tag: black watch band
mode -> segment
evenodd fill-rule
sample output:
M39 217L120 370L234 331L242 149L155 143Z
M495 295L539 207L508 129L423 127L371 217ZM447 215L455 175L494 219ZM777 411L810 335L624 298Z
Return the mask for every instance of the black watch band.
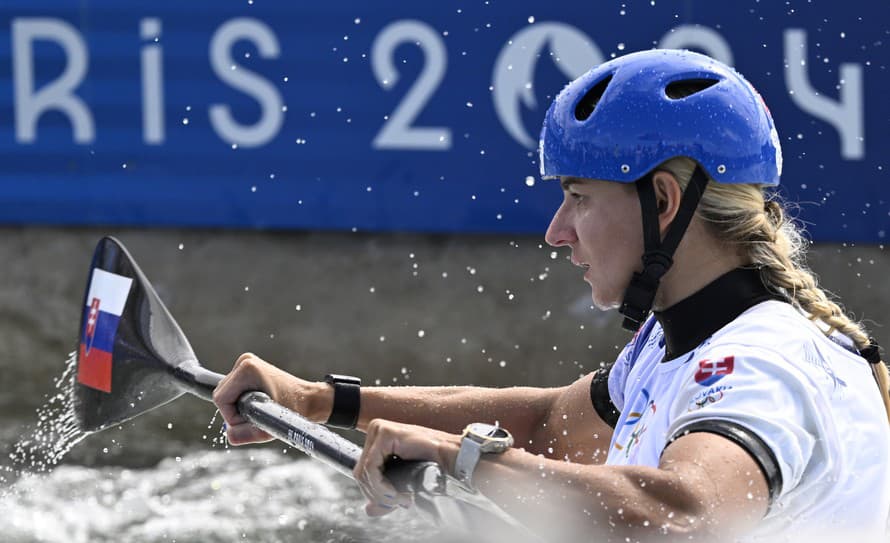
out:
M334 395L332 411L326 423L327 425L347 429L354 429L358 421L360 409L360 391L361 381L358 377L332 374L327 374L324 381L334 387Z

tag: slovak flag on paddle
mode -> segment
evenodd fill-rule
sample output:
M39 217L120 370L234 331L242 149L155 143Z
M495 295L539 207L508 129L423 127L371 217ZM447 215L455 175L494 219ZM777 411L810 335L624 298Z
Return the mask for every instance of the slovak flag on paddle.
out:
M114 342L121 316L129 294L133 279L94 268L86 298L78 356L77 381L86 386L105 392L111 392L112 357Z
M699 385L706 386L711 386L725 376L731 374L734 369L734 357L730 356L719 360L700 360L698 369L694 376L695 380Z

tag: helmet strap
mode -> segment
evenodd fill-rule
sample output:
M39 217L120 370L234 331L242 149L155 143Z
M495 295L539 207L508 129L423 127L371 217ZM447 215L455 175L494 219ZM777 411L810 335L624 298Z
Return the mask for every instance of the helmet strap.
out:
M638 330L650 312L661 279L673 264L673 255L683 236L692 218L707 184L708 179L701 167L697 165L687 187L682 196L676 216L668 228L663 241L661 238L658 217L658 209L653 180L655 169L635 182L641 206L644 241L643 272L634 272L619 311L625 317L622 325L624 329L634 332Z

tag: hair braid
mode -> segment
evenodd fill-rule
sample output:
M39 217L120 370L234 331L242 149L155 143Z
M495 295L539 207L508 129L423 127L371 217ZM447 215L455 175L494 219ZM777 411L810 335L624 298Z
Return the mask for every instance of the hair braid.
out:
M838 331L849 338L860 352L873 343L862 324L853 320L831 296L819 286L817 278L806 264L805 257L809 243L793 220L789 219L775 196L765 197L762 186L755 184L721 184L709 181L696 212L722 242L736 247L760 273L764 286L776 293L782 295L821 327L826 336ZM658 168L673 174L685 189L697 164L690 158L679 157L667 161ZM890 422L890 375L884 362L870 365L879 386L887 415Z
M786 219L781 205L774 200L767 200L764 205L766 213L762 214L765 228L774 232L775 244L752 244L749 253L753 263L759 267L765 284L783 293L795 304L808 314L812 320L820 320L828 326L827 335L837 330L851 339L859 350L871 344L868 335L860 324L851 319L837 302L830 299L828 295L818 284L816 278L804 263L805 250L808 244L792 221Z
M828 335L837 330L850 338L859 350L870 344L868 335L860 324L852 320L844 311L819 285L816 277L806 264L805 255L809 244L793 221L787 218L780 203L774 198L766 198L761 186L754 184L721 184L710 181L696 212L721 241L736 247L746 256L752 266L760 270L761 277L767 288L783 296L808 315L811 320L824 323L824 332ZM671 172L685 187L695 167L695 161L681 157L668 160L660 168Z

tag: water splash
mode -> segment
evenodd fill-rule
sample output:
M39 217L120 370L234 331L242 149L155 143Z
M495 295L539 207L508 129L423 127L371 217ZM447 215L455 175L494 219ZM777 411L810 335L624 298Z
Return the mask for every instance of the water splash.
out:
M201 543L243 541L266 543L291 543L385 541L402 543L437 540L437 529L430 521L410 511L398 511L382 519L368 519L363 512L364 498L354 483L325 465L305 459L295 461L268 448L194 452L177 458L166 458L154 467L141 469L63 465L46 474L23 476L17 484L19 491L15 497L0 497L0 510L4 519L3 543L115 543L121 541L136 543Z
M12 466L4 466L3 470L17 477L23 473L45 473L55 467L72 448L88 434L79 429L74 415L72 395L77 359L77 352L70 352L63 372L54 382L55 395L47 396L45 403L37 409L37 424L30 432L25 434L14 446L9 458L12 462ZM7 478L0 474L0 482L7 483Z

